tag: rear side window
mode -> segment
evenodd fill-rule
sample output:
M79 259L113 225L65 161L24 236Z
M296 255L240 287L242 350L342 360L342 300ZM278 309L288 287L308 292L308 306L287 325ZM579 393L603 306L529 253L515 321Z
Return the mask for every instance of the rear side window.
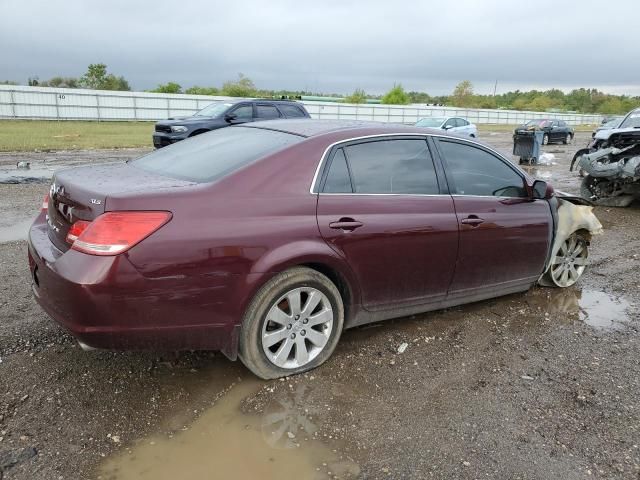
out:
M286 117L290 118L294 118L307 117L303 110L299 107L295 105L280 104L279 107L281 111Z
M129 163L140 169L164 176L202 183L215 181L264 156L301 141L303 137L282 132L244 127L228 127L202 134L152 152Z
M256 106L257 116L258 119L268 119L279 118L280 114L276 107L272 105L263 105L259 104Z
M352 187L349 173L346 161L346 158L342 149L339 149L333 157L328 172L324 187L323 192L328 193L352 193Z
M493 196L506 197L528 197L527 193L524 187L524 180L517 172L496 156L484 150L470 145L440 140L439 145L447 165L447 174L454 186L452 193L459 195Z
M375 141L347 146L344 150L354 192L366 194L438 194L439 190L434 165L425 140L419 139L400 139ZM332 185L338 185L333 176L332 167L329 174L332 178ZM341 168L343 176L345 169ZM346 180L343 185L347 185Z

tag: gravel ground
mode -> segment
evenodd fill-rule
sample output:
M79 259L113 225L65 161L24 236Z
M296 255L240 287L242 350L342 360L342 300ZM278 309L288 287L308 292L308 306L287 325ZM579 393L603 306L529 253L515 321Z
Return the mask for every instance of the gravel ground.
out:
M462 478L533 479L640 478L640 338L638 334L640 250L640 210L636 204L628 209L596 208L606 233L594 239L591 251L592 265L576 287L564 290L535 288L526 293L347 331L332 359L314 372L280 381L257 383L258 392L245 398L234 415L262 415L265 423L274 404L285 405L290 419L289 432L303 430L338 454L348 467L319 466L318 475L375 479ZM31 296L25 242L14 234L34 215L47 189L47 183L0 185L0 303L0 478L28 480L98 478L105 459L133 450L146 435L171 435L194 422L237 382L252 380L244 368L215 353L132 353L84 352L38 308ZM17 159L48 167L97 161L118 161L144 152L135 150L0 155L0 167L9 171ZM579 178L566 170L573 152L588 140L588 134L578 134L574 145L544 147L555 155L555 164L527 167L536 176L552 181L560 190L578 192ZM509 133L484 134L484 139L508 154L511 148ZM402 343L409 344L403 354L397 351Z

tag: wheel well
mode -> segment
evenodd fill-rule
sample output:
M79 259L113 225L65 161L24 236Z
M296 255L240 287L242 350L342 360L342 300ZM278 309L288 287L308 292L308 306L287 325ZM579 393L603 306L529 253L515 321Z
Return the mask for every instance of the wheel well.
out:
M331 280L337 288L342 298L345 312L345 324L350 315L350 308L352 297L350 286L343 276L338 272L332 268L324 264L318 263L307 263L300 265L315 270L321 273Z
M204 133L208 132L210 130L204 129L200 129L193 132L188 136L191 137Z
M584 237L587 242L587 244L591 244L590 243L592 236L589 230L582 228L584 229L579 229L574 232L575 233L583 237Z

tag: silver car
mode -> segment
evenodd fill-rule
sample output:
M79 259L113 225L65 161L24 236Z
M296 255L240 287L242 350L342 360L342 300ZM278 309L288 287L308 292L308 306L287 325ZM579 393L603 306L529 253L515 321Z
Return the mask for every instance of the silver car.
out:
M471 123L465 119L458 117L427 117L419 120L414 126L442 129L463 136L468 136L474 139L477 135L477 128L475 124Z

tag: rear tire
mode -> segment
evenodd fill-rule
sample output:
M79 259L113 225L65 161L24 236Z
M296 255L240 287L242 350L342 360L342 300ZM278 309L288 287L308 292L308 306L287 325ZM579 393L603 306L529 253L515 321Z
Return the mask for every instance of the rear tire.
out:
M548 145L549 143L549 136L546 132L543 136L542 143L542 145Z
M566 144L564 145L571 143L572 139L572 137L570 133L569 132L563 140L563 144Z
M255 294L244 315L239 342L239 355L245 366L261 379L271 379L300 373L313 369L325 362L334 351L342 331L344 320L344 308L341 296L335 285L324 274L305 267L295 267L274 276Z

